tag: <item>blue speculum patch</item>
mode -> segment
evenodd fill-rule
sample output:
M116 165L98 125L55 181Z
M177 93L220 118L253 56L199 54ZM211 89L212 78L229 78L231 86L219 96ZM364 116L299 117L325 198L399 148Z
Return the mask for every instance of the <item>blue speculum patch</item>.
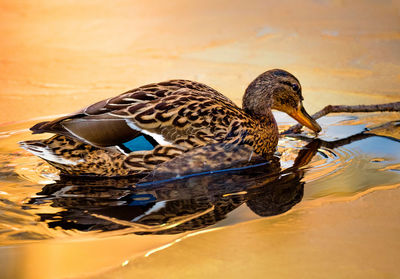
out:
M124 143L122 145L131 151L131 152L136 151L141 151L150 150L154 149L154 146L142 135L135 138L134 139Z

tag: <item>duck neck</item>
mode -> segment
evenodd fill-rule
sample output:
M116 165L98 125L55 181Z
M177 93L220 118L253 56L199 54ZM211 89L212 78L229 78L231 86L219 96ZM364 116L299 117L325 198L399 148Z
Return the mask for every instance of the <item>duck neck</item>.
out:
M258 131L255 133L260 136L260 139L255 147L257 153L264 155L262 156L267 156L271 155L275 152L278 141L279 134L278 127L277 123L270 109L268 109L265 114L259 115L253 115L253 117L258 123L257 128L258 126Z
M269 132L278 133L278 128L277 123L273 114L271 110L269 108L264 115L257 115L256 118L260 123L260 127L269 131Z

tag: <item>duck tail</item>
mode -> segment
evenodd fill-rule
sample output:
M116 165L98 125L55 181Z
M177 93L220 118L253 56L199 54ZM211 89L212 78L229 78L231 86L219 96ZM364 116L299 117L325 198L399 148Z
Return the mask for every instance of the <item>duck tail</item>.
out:
M50 122L48 121L44 121L46 122L41 122L36 124L29 129L31 130L33 134L43 133L44 132L43 127L44 126Z
M59 153L60 146L56 146L54 139L57 139L57 136L44 140L32 140L19 142L20 147L28 151L34 155L43 159L63 172L70 168L79 164L80 163L79 158L75 158L71 156L66 155L61 149Z
M64 135L68 135L68 133L65 129L59 122L45 121L36 124L29 129L32 131L32 134L51 133L59 134Z

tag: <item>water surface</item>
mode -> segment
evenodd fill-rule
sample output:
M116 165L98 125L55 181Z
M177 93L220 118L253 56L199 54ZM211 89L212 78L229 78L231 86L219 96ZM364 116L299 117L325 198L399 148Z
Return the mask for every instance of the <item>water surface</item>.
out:
M298 137L282 138L279 143L277 161L272 163L252 163L247 166L227 171L182 177L178 179L160 176L148 182L129 179L86 180L82 179L60 178L57 171L46 163L18 147L17 141L34 137L25 128L35 122L29 121L1 126L1 194L0 239L2 244L11 247L16 244L35 243L25 247L55 245L50 243L62 243L67 246L77 241L88 244L94 239L112 247L116 239L127 237L132 248L141 243L139 249L119 247L117 258L129 252L129 259L133 254L150 253L154 249L202 231L206 231L278 215L303 208L317 206L320 202L333 201L343 197L351 199L361 193L398 184L400 180L400 142L395 136L399 128L398 122L394 121L398 114L375 114L376 122L385 118L389 124L379 127L372 120L364 121L362 115L347 115L327 117L320 120L324 130L318 139L314 139L311 134L303 134ZM276 113L282 128L288 127L289 120ZM4 252L5 263L12 263L11 253ZM389 125L385 135L374 134L375 130L381 132ZM12 274L11 266L7 264L3 267ZM20 261L16 266L25 266ZM24 258L30 256L24 252Z
M112 3L101 0L88 2L76 1L59 2L41 0L36 2L22 1L0 2L1 25L0 58L0 278L63 278L97 274L109 278L121 277L212 278L223 273L231 277L301 278L342 277L365 278L396 277L399 256L398 193L400 159L398 113L341 115L320 119L324 129L319 141L313 141L307 133L302 137L282 139L279 144L280 165L262 165L251 169L199 176L140 187L133 181L82 181L58 180L57 172L47 164L18 147L17 141L40 138L47 135L31 136L27 129L35 123L77 110L89 104L147 83L179 78L190 79L209 84L239 105L246 86L260 73L273 68L284 68L301 80L306 109L312 113L329 104L367 104L399 101L400 76L399 1L286 1L134 1L120 0ZM288 117L277 114L281 129L293 123Z

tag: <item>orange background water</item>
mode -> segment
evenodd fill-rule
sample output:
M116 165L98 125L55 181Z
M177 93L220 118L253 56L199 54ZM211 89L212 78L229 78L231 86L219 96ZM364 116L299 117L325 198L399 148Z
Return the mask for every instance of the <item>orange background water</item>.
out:
M131 88L148 83L173 78L195 79L213 86L240 104L242 93L249 82L265 70L273 68L284 68L295 74L303 84L306 104L314 111L327 104L389 101L398 98L400 83L400 58L399 1L337 1L320 0L310 1L129 1L40 1L1 1L0 6L1 23L0 28L0 123L54 114L68 113L96 100L117 94Z
M249 82L264 71L273 68L284 68L297 76L302 84L307 108L312 112L328 104L353 104L398 101L400 96L400 1L344 0L267 1L263 0L239 1L103 1L61 1L42 0L38 1L0 1L0 123L10 123L44 116L68 113L95 101L147 83L174 78L193 79L211 85L240 104L243 91ZM148 257L141 257L127 266L100 276L108 278L130 278L139 276L145 278L205 278L224 274L228 277L277 278L395 278L399 272L395 260L400 257L399 188L360 196L334 204L321 203L321 207L308 208L271 219L260 220L189 238ZM8 265L14 267L22 277L39 278L80 275L120 266L123 262L162 244L170 242L175 238L146 238L140 247L129 247L129 243L135 243L136 236L130 236L70 243L50 242L21 246L17 249L4 248L0 253L7 254Z

